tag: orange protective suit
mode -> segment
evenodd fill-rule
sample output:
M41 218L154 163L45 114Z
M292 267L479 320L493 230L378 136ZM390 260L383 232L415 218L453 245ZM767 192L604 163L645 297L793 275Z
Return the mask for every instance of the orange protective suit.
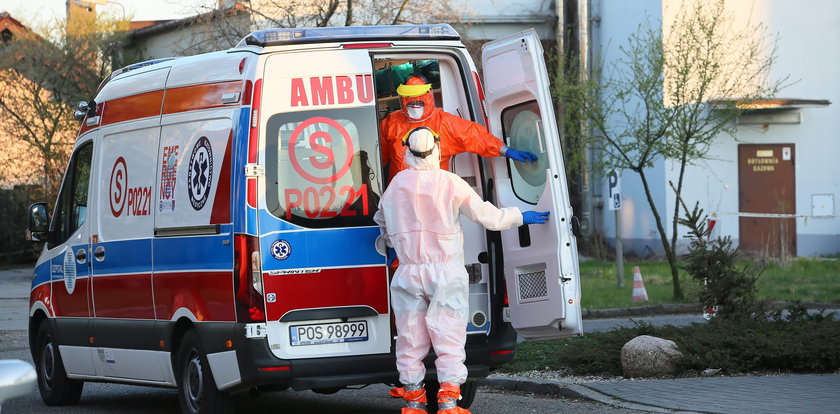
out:
M503 143L500 139L489 133L484 126L448 113L437 107L432 107L429 116L419 121L409 118L404 111L394 111L383 119L380 124L380 131L382 138L383 165L389 165L388 177L389 181L399 172L407 168L405 161L405 148L402 143L403 137L412 129L423 126L430 128L441 136L440 147L441 155L440 168L448 171L450 159L453 155L465 152L469 152L485 157L493 157L500 156Z

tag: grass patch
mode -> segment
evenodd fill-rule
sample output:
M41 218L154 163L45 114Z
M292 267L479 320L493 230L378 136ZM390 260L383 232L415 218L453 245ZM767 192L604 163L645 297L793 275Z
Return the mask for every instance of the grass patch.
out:
M787 266L781 266L775 263L770 263L758 279L757 284L760 295L780 301L793 301L835 303L840 302L840 260L801 258L796 258Z
M700 371L707 368L718 368L729 374L763 371L802 372L833 372L840 369L840 321L822 314L808 315L800 309L785 317L778 315L766 320L731 320L715 319L706 324L696 324L685 327L664 326L658 327L638 322L635 327L617 329L609 332L588 334L582 337L554 340L523 342L517 346L516 356L512 362L501 367L499 371L512 373L534 370L552 370L569 369L577 375L622 375L620 352L625 343L638 335L650 335L675 341L684 356L680 366L687 371Z
M687 299L680 301L674 301L670 269L666 262L624 262L624 288L617 288L617 269L615 263L587 260L580 263L582 303L582 308L595 309L619 308L648 305L697 302L695 293L699 288L684 269L680 271L680 280ZM775 301L790 301L840 303L840 260L822 259L796 258L787 266L771 263L759 277L757 283L759 298L769 298ZM639 266L649 299L647 302L632 303L633 273L633 266ZM738 266L745 266L750 262L739 262Z

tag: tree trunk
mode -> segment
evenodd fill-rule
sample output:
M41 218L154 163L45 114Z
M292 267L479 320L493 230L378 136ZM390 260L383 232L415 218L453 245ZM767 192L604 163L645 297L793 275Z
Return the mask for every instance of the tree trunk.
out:
M671 245L671 249L676 253L676 243L678 232L679 210L680 205L679 201L681 198L681 192L683 184L687 159L687 152L683 151L680 161L680 167L677 184L675 189L675 207L673 216Z
M644 170L640 169L635 171L639 174L642 181L648 203L654 216L657 228L660 235L660 240L662 244L671 270L673 286L673 291L674 299L679 300L684 298L679 279L679 271L675 254L671 247L660 216L653 200Z
M353 0L347 0L346 3L346 15L345 26L351 26L353 22L353 17L352 13L353 9Z

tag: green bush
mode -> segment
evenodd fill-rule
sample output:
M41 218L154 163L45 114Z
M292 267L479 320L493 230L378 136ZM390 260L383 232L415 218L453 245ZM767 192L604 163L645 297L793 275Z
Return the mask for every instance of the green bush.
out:
M27 185L19 185L9 189L0 189L0 217L4 221L0 229L0 265L33 262L37 258L37 254L40 250L39 247L25 239L25 233L28 222L28 206L35 201L42 201L43 195L40 187Z
M680 199L686 217L679 219L679 223L687 227L689 231L688 237L690 241L689 252L684 257L684 267L694 280L701 285L696 293L699 301L705 309L714 309L717 317L728 319L753 318L765 318L769 299L758 299L756 282L763 270L752 265L738 266L736 262L738 249L732 247L730 235L710 242L706 241L710 231L706 225L706 216L697 203L691 212Z
M519 372L533 370L568 370L581 375L621 375L620 350L626 342L639 335L649 335L675 341L684 356L680 363L684 370L690 371L717 368L731 374L760 371L811 372L833 372L840 369L840 320L823 312L810 315L799 305L794 305L784 314L779 312L767 319L730 319L716 318L706 324L677 327L669 325L658 327L639 321L633 327L617 329L609 332L588 334L581 337L544 341L527 341L519 345L514 361L500 368L504 372Z

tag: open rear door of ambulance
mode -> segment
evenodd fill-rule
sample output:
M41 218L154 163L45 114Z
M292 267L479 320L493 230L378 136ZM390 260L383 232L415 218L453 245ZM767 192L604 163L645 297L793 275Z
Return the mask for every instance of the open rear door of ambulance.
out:
M580 335L582 331L580 301L580 284L576 242L571 229L572 210L570 205L560 142L549 87L549 80L538 35L532 28L488 43L483 46L482 61L485 80L486 106L490 132L503 139L509 147L538 155L539 161L532 163L522 163L502 157L495 159L492 165L496 202L499 207L518 207L522 210L551 211L548 224L527 225L501 232L511 324L525 339L544 339Z

